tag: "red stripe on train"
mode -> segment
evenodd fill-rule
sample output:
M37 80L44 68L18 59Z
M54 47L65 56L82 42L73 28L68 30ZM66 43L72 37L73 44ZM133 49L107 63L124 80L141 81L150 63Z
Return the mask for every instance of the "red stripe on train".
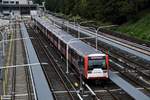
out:
M84 73L86 78L87 78L88 70L88 57L87 54L84 58Z

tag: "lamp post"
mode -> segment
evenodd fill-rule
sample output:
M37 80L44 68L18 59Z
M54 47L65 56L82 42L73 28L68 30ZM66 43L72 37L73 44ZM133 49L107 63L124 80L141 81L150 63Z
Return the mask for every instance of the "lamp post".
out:
M3 60L0 60L3 62L0 62L1 63L5 62L4 61L5 51L5 46L4 37L4 33L2 32L0 32L1 34L3 43L2 44L2 50L3 48L2 53ZM2 79L2 70L0 68L0 79ZM1 44L1 43L0 42L0 44Z
M102 27L98 27L97 29L93 27L90 27L94 29L96 33L96 37L95 41L96 45L96 50L98 50L98 42L97 44L98 40L98 33L101 28Z
M88 23L93 22L95 21L83 21L78 24L77 25L78 37L79 39L80 37L80 31L79 33L80 24Z
M96 38L94 37L85 37L81 38L74 38L68 41L70 42L67 43L66 50L66 67L67 65L66 72L68 75L69 71L68 64L68 60L69 56L68 58L69 54L68 56L69 44L70 44L74 42L78 42L75 40L80 40L89 39Z
M76 38L69 40L68 44L67 42L66 53L66 59L67 57L66 62L66 67L67 65L66 72L68 75L69 71L69 65L68 67L69 63L68 61L69 55L68 53L69 49L69 44L70 44L78 41L75 41L81 39L79 40L87 39L91 39L96 37L85 37L83 38ZM80 91L81 93L83 89L82 86L82 74L80 69L78 68L80 76Z
M66 24L67 29L67 33L69 33L69 24L72 23L74 24L74 29L75 27L75 21L73 22L66 21L67 25Z
M98 42L97 44L98 38L98 32L101 28L102 27L98 27L97 29L93 27L83 27L86 28L90 28L94 29L94 30L96 34L95 38L96 36L95 41L95 45L97 51L98 49Z
M109 25L107 26L99 26L98 28L90 27L83 27L86 28L90 28L94 29L94 30L96 34L96 39L95 40L96 44L95 48L96 46L96 50L98 50L98 33L100 29L105 28L117 26L119 25Z
M45 0L44 1L43 3L42 1L42 5L44 9L43 8L44 12L43 14L45 15L46 11L45 2Z
M2 51L3 58L5 55L5 42L2 42L3 53ZM2 37L2 41L4 41L4 33L2 32L0 32Z

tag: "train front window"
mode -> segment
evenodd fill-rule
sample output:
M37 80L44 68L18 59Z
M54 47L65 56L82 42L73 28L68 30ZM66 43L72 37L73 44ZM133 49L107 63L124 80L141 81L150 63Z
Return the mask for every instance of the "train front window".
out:
M94 70L92 69L97 68L106 69L105 58L105 56L100 56L102 57L89 57L88 61L89 60L88 66L89 64L88 69L90 70Z

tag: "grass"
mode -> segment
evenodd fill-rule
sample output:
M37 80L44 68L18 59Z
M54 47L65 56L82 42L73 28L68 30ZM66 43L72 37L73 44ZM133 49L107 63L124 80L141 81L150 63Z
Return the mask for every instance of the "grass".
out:
M150 10L150 9L146 9L148 10L142 11L137 15L138 20L135 21L135 20L128 21L128 22L116 28L117 27L112 28L108 28L108 29L118 32L120 32L132 37L143 40L147 42L150 42L150 12L149 14ZM63 13L58 13L59 16L63 16L64 17L68 20L73 21L75 20L79 22L88 21L90 20L89 19L81 18L81 17L77 15L78 16L67 15L61 14ZM105 22L95 20L93 19L94 20L91 19L90 21L94 21L94 23L87 23L84 25L82 26L100 26L111 25L111 23L107 22L103 23Z
M131 21L123 25L122 25L116 29L115 30L115 31L127 34L128 35L136 38L141 39L145 41L149 41L150 43L150 12L149 14L145 13L147 14L143 14L143 16L138 20L134 22L131 22ZM140 15L141 17L141 14Z

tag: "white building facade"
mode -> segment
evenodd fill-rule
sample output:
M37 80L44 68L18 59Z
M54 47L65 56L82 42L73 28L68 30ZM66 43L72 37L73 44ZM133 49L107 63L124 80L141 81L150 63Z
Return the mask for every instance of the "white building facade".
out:
M2 0L2 4L28 4L28 0Z
M3 16L3 15L8 16L12 15L12 16L27 15L31 14L31 12L36 11L38 7L38 5L37 4L33 4L32 0L0 0L0 15Z

